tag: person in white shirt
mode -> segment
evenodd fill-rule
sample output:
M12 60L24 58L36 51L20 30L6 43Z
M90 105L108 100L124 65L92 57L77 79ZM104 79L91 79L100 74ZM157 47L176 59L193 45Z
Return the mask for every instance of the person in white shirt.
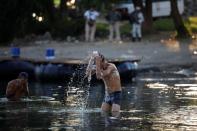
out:
M85 40L87 41L91 41L92 43L95 39L96 25L96 20L99 15L100 15L98 11L96 11L94 6L92 6L89 10L85 11L84 16L86 20L85 25Z

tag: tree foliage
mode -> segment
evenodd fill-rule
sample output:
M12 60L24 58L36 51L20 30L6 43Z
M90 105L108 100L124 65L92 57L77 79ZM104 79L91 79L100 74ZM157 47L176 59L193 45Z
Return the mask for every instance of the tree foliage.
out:
M53 4L53 0L2 0L0 3L0 11L1 9L0 16L1 14L0 21L0 43L5 42L11 41L13 38L18 37L24 37L25 35L32 34L42 34L48 31L52 33L54 36L61 35L59 32L62 32L62 35L70 35L77 34L81 33L81 31L83 27L83 22L78 17L80 15L75 15L76 17L74 18L72 17L67 13L62 18L58 10L60 10L59 8L55 8ZM79 14L81 13L72 12L72 9L70 14ZM66 13L67 12L66 8L63 9ZM64 26L66 28L61 28Z
M0 11L1 9L0 16L0 43L10 41L16 37L23 37L29 34L42 34L47 31L51 32L52 35L56 37L61 37L65 38L68 35L72 35L76 36L82 34L84 30L84 23L83 12L87 9L92 5L96 5L97 9L102 13L108 10L111 4L115 4L119 2L119 0L109 0L105 1L99 0L76 0L76 9L74 10L67 8L66 4L68 0L60 0L60 8L55 8L54 4L54 0L1 0L0 5ZM143 0L133 0L134 5L142 8L145 18L144 29L149 32L153 29L152 26L153 21L152 20L152 0L145 0L145 4L143 4ZM187 30L185 28L181 17L178 11L177 6L176 0L170 0L171 4L172 12L172 17L174 21L175 26L179 36L188 36Z
M53 14L51 11L53 7L52 2L52 0L30 0L32 1L26 0L2 0L0 4L1 15L0 20L0 31L1 29L0 36L0 42L8 41L13 39L15 36L18 37L22 37L27 34L32 33L41 33L46 30L50 30L50 24L53 20ZM41 22L38 21L38 17L45 19ZM31 17L34 12L36 14L35 18Z

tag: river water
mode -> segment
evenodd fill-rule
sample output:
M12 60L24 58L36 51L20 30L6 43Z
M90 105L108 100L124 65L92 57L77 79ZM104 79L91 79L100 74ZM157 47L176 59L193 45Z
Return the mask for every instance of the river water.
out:
M176 67L171 67L141 71L133 82L123 83L123 94L121 106L120 118L116 119L101 113L100 106L103 100L104 88L103 84L99 83L89 85L84 83L76 86L62 82L52 82L48 83L34 82L30 82L29 86L30 88L31 98L24 98L19 102L8 102L4 96L5 88L1 88L0 109L0 130L10 130L14 131L29 130L41 131L46 130L57 131L61 130L74 131L106 131L110 130L115 131L128 131L133 130L152 131L197 131L197 74L195 66L174 66ZM6 81L1 82L1 87L5 87Z

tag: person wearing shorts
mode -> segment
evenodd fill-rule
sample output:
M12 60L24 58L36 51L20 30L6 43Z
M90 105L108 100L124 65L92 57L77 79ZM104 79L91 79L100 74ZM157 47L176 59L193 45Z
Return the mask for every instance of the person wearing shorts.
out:
M94 60L96 64L96 68L94 72L96 73L97 80L98 79L102 79L105 85L105 97L103 101L101 106L101 110L105 112L110 112L113 114L111 115L115 117L119 116L120 113L121 95L122 90L121 85L121 81L119 73L115 65L116 64L111 63L106 60L102 54L98 53L98 55L94 55ZM88 72L89 68L86 72Z

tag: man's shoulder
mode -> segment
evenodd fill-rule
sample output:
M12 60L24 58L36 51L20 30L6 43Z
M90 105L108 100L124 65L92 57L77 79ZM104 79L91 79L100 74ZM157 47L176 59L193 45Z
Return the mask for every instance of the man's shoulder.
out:
M114 68L117 66L113 63L108 63L109 65L109 67Z
M19 79L14 79L10 81L9 81L7 85L7 90L9 87L9 89L17 87L18 83L19 83L18 80Z
M23 80L21 79L14 79L10 81L9 80L8 85L15 85L23 82Z
M18 80L19 79L14 79L10 81L9 80L8 84L12 84L17 82Z

